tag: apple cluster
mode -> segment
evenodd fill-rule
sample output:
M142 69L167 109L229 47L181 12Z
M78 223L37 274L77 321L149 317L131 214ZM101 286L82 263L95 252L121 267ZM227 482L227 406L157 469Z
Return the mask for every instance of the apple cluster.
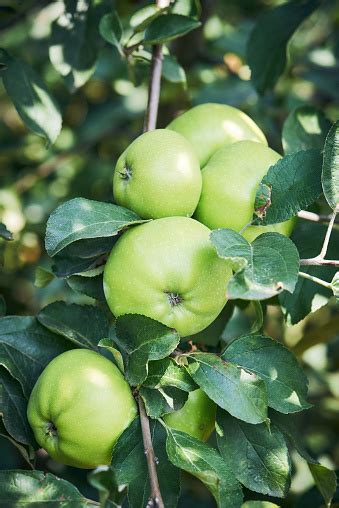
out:
M218 323L226 303L226 285L233 273L226 260L219 258L210 240L210 230L222 227L239 231L251 221L257 186L269 168L281 157L268 147L264 134L250 118L238 109L221 104L204 104L191 109L177 118L166 128L144 133L129 145L117 162L113 178L114 202L134 211L145 221L123 233L112 249L104 270L104 289L107 302L115 317L129 313L143 314L177 330L183 338L204 331L212 323ZM121 372L112 362L95 352L82 349L75 349L64 353L51 361L40 376L32 391L28 406L28 419L37 441L56 461L81 468L90 468L110 463L113 447L119 437L137 415L136 403L129 386ZM187 401L181 409L162 417L167 425L206 442L214 429L216 406L200 388L189 393ZM266 227L249 226L243 234L250 241L263 232L273 230L287 235L291 232L293 221Z

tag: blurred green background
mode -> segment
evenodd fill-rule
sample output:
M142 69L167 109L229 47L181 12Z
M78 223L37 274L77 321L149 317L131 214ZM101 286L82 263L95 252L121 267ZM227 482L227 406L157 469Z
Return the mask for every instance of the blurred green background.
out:
M128 66L115 49L103 43L94 73L84 85L71 93L65 82L49 61L48 52L51 24L60 12L60 2L36 2L32 9L23 2L13 1L10 5L21 13L27 8L30 15L19 18L15 24L8 23L4 9L0 10L1 46L13 55L30 64L42 78L59 105L63 118L63 128L55 144L46 150L45 140L26 130L0 81L0 219L15 236L12 242L0 241L0 253L3 265L0 269L0 293L6 301L7 314L34 315L42 306L59 299L71 302L91 303L90 299L73 292L63 280L56 279L45 288L34 287L35 269L40 266L50 269L51 263L44 249L44 233L48 216L60 203L77 196L104 201L112 201L111 176L117 157L141 131L147 98L147 80L149 66L143 62ZM274 91L259 97L251 84L245 49L249 34L259 14L263 11L282 2L269 0L202 0L202 27L172 44L171 51L186 72L176 75L166 66L163 76L158 126L163 127L178 113L198 103L219 102L238 107L250 115L264 131L271 147L282 153L281 138L282 125L290 111L298 105L311 104L324 111L332 122L339 117L339 4L328 0L305 22L291 40L289 66ZM332 301L317 293L312 303L317 311L294 326L286 326L279 306L266 305L265 333L293 348L303 363L310 380L310 399L315 407L299 417L302 436L309 451L325 465L335 469L339 463L339 373L339 318ZM275 500L279 506L318 507L323 503L314 488L310 474L297 455L293 455L293 477L291 493L286 500ZM38 466L73 481L86 496L95 498L96 493L86 482L86 473L57 464L41 453ZM215 506L211 496L199 482L185 475L180 507L202 507ZM236 306L224 333L226 340L240 335L254 316L252 308ZM26 467L15 448L10 442L0 438L0 469ZM113 3L125 25L136 10L149 2L121 0ZM314 211L329 212L320 204ZM5 8L10 3L1 1L0 6ZM255 494L249 493L249 499L255 499Z

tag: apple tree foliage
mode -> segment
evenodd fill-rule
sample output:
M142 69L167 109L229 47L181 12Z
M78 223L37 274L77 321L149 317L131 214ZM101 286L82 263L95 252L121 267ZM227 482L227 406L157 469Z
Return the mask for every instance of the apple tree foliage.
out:
M5 299L0 301L0 435L15 445L28 469L0 471L0 505L13 506L24 498L27 504L57 502L58 506L89 507L99 504L84 497L72 483L34 469L34 455L38 447L26 418L27 399L39 375L52 358L71 348L86 348L102 352L118 366L144 402L150 422L160 488L166 507L177 507L180 491L180 470L189 473L205 484L219 508L271 506L289 494L292 474L291 457L298 453L308 467L325 505L329 507L336 490L335 474L307 452L297 431L296 417L313 406L308 399L308 379L301 363L290 349L264 332L264 322L268 304L280 306L287 322L296 324L312 313L315 297L321 295L324 303L339 296L337 267L338 251L338 228L335 220L339 199L339 124L330 122L322 112L308 104L293 108L282 126L283 158L269 168L258 189L253 209L253 224L271 224L284 221L307 209L312 216L326 200L329 211L327 221L319 218L318 222L299 221L290 240L277 233L263 234L251 243L232 230L220 229L212 231L210 239L220 257L229 261L234 275L225 289L231 310L222 331L214 336L212 342L197 341L202 347L189 347L175 331L145 316L125 315L113 321L106 305L102 288L103 265L116 240L131 226L136 227L144 221L133 212L115 204L76 195L52 209L46 227L45 248L52 261L50 267L38 266L35 287L48 289L50 283L64 280L72 292L90 297L91 305L56 301L45 306L34 316L6 315ZM165 8L149 4L126 15L126 9L113 10L110 1L64 0L54 5L45 49L49 59L50 72L62 76L63 94L75 94L99 72L97 64L102 50L109 59L112 50L137 85L144 70L149 71L152 47L157 44L165 44L162 77L170 83L187 86L185 70L174 55L182 37L200 30L206 19L204 2L177 0ZM315 0L291 1L261 11L248 37L247 50L243 57L250 67L252 84L259 94L270 94L290 65L287 58L292 36L313 12L323 15L321 2ZM27 129L42 138L51 151L61 131L65 112L59 107L41 70L30 64L30 57L12 52L9 43L0 50L0 70L4 88ZM139 418L124 431L113 449L112 465L99 468L88 475L88 483L96 489L102 507L120 506L126 495L131 508L147 506L150 488ZM200 387L218 405L215 437L206 444L165 425L161 417L184 406L189 392ZM134 121L135 112L123 113L122 104L114 104L99 113L102 122L92 134L90 120L81 126L76 148L82 150L105 135L108 124L115 122L116 129L125 121ZM255 316L237 333L232 332L237 308L255 308ZM10 26L27 13L1 7L4 27ZM14 237L5 221L0 226L1 248ZM320 256L326 232L331 235L326 255ZM326 229L332 214L333 230ZM325 258L334 262L322 263Z

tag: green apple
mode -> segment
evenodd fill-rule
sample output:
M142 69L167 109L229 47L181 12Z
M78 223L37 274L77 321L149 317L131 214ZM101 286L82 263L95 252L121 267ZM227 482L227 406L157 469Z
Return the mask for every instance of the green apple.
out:
M202 183L200 168L198 160L190 143L178 133L164 129L158 129L143 134L133 141L120 157L116 165L113 177L113 191L115 202L134 211L141 217L146 219L173 216L191 216L196 208L200 196Z
M238 232L251 221L253 214L253 209L257 188L259 184L271 165L275 164L281 157L278 153L263 144L251 141L240 141L230 145L226 145L218 150L211 158L206 166L202 169L203 185L201 197L195 213L196 219L212 229L221 228L229 228ZM251 226L244 231L244 236L250 241L263 232L276 231L286 235L290 234L293 227L294 221L290 220L280 224L269 226Z
M107 302L114 316L130 313L136 313L148 316L173 328L182 336L194 334L207 327L221 311L226 302L226 285L232 274L228 262L218 257L214 248L209 239L210 231L207 227L190 218L182 217L169 217L152 221L132 228L123 234L114 246L107 261L104 272L104 290Z
M93 468L99 465L110 464L113 446L121 434L129 425L137 414L136 404L128 384L119 370L112 362L98 353L85 349L75 349L59 355L50 362L37 380L30 397L27 410L28 420L38 443L49 453L52 458L64 464L80 468Z
M184 432L197 439L203 441L207 441L215 428L216 409L216 405L205 393L202 389L198 389L189 393L188 399L184 405L180 410L164 415L163 420L171 428Z
M176 131L185 137L192 145L199 159L202 168L214 153L221 147L226 144L230 144L242 140L251 140L267 145L265 135L250 117L238 109L227 105L210 103L206 103L195 107L187 111L172 121L167 128Z

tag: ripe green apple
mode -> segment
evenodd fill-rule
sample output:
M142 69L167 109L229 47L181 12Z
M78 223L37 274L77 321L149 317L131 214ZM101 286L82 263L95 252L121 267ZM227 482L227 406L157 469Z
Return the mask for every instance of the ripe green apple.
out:
M30 397L27 410L28 420L38 443L56 460L64 464L80 468L93 468L99 465L110 464L113 446L121 434L129 425L137 414L136 404L128 384L119 370L113 363L98 353L83 349L74 349L59 355L50 362L37 380Z
M227 105L210 103L206 103L192 108L173 120L167 127L183 135L192 145L199 159L202 168L214 153L221 147L226 144L230 144L242 140L251 140L267 145L267 141L264 134L250 117L238 109Z
M191 216L196 208L200 196L202 183L199 162L190 143L178 133L164 129L158 129L143 134L133 141L120 157L116 165L113 177L113 191L115 202L134 211L142 218L146 219L173 216Z
M207 327L221 311L226 302L226 285L232 274L229 264L224 260L218 257L214 248L209 239L210 231L207 227L190 218L182 217L169 217L152 221L132 228L125 232L113 247L104 270L104 290L107 302L114 316L130 313L136 313L145 315L176 329L181 336L191 335Z
M163 420L171 428L184 432L197 439L206 442L214 430L215 426L216 410L216 405L205 393L202 389L198 389L189 393L188 399L184 405L180 410L164 415Z
M257 188L259 184L271 165L275 164L281 157L278 153L263 144L251 141L240 141L230 145L226 145L217 151L202 170L203 186L201 197L194 216L196 219L212 229L221 228L229 228L238 232L251 221L253 214L253 209ZM244 231L244 236L250 241L263 232L276 231L282 234L289 235L293 227L294 221L291 220L271 226L251 226Z

